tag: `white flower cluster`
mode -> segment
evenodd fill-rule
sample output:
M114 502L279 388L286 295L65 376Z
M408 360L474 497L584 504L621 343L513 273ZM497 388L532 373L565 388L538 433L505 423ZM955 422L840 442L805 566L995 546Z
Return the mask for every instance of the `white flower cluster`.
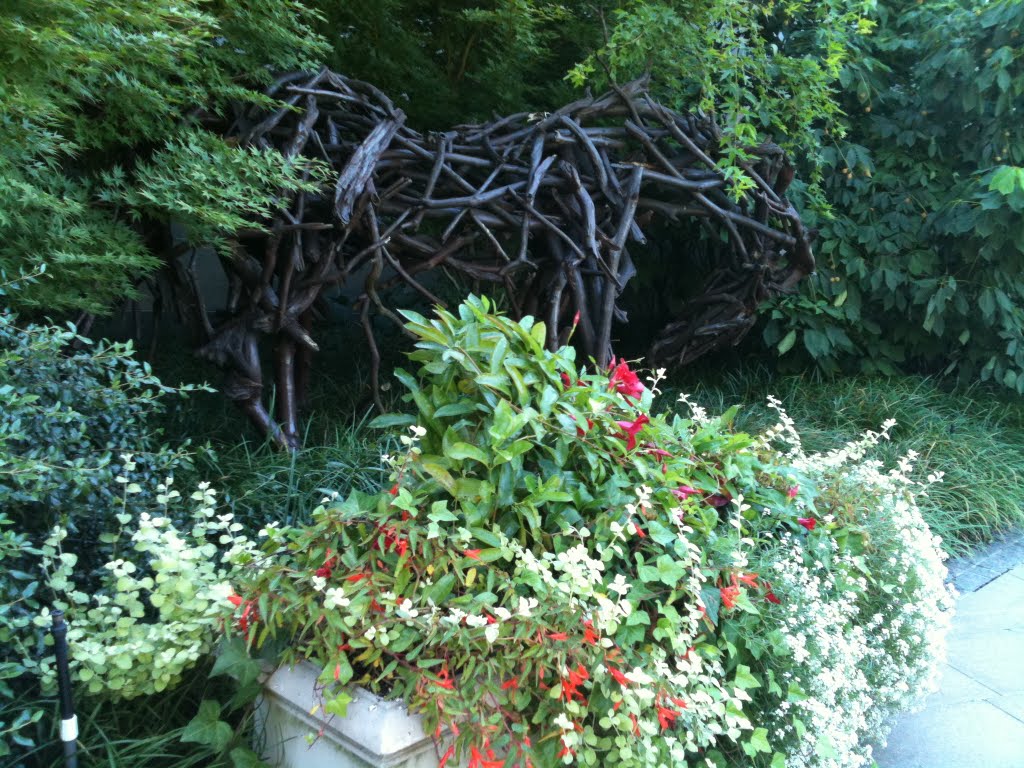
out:
M765 575L782 598L780 628L793 659L779 685L788 693L771 716L771 738L799 746L788 751L786 764L792 768L855 768L872 765L870 741L883 739L895 712L908 709L934 689L952 612L952 594L946 586L941 541L931 534L914 499L926 488L910 478L914 456L908 456L887 473L879 462L865 459L867 451L887 436L894 422L886 422L880 432L870 432L837 450L822 454L804 455L791 421L775 400L772 404L782 416L781 423L764 435L765 445L782 436L792 447L788 456L793 466L816 479L820 491L856 501L856 508L846 510L870 536L871 548L862 555L840 555L835 539L815 539L811 545L785 534Z

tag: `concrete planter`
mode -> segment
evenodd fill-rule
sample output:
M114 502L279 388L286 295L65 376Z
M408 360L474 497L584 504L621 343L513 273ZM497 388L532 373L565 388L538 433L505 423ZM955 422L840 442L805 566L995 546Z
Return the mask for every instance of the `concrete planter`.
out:
M304 662L293 668L279 668L266 680L263 698L257 709L257 736L264 760L277 768L438 768L438 753L432 738L424 732L421 717L409 714L401 701L388 701L358 687L352 690L353 701L349 704L346 717L325 716L320 708L315 715L310 714L321 700L317 692L318 667ZM311 734L315 736L323 731L311 746L306 738Z

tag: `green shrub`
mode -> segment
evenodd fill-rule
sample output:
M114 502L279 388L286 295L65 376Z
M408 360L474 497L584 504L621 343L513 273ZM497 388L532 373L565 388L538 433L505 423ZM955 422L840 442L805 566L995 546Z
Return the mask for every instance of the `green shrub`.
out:
M25 674L37 667L42 633L32 626L32 620L53 598L40 567L43 540L54 523L61 523L68 537L69 557L77 556L76 571L81 589L95 590L104 574L101 565L115 553L110 533L119 527L118 516L133 517L156 503L157 484L190 464L187 447L172 450L158 445L159 433L152 424L168 394L189 390L166 387L143 364L133 359L131 345L92 343L69 328L35 325L19 326L11 313L0 312L0 564L0 711L16 713L13 720L0 713L0 749L10 749L7 738L24 748L28 733L8 734L7 729L39 717L40 710L23 703L37 682ZM137 451L131 462L124 456Z
M454 315L440 310L433 321L406 312L417 346L418 376L398 370L417 415L383 417L381 425L409 425L401 455L390 457L393 487L377 496L354 492L343 502L329 496L307 526L266 526L264 556L242 576L236 631L257 647L271 637L285 646L284 662L309 658L323 667L326 713L344 714L349 681L401 696L434 727L457 734L447 754L461 753L474 764L559 764L770 766L860 766L870 759L865 737L878 735L887 716L932 685L947 619L941 557L914 503L920 488L907 478L905 465L887 475L864 456L879 434L828 455L804 455L785 421L761 439L728 430L729 416L712 419L696 407L691 417L650 413L661 372L645 387L624 362L608 373L578 371L572 348L546 352L543 325L490 315L488 302L471 298ZM894 693L875 702L871 685L885 683ZM828 671L841 658L848 674L837 676ZM817 710L833 706L835 717L815 717Z
M98 541L98 532L110 530L114 514L121 510L122 484L117 478L122 477L139 489L131 501L146 505L154 500L156 484L188 464L187 445L175 450L157 445L161 435L153 423L163 410L167 395L188 392L195 387L174 388L163 385L146 364L135 360L131 344L94 342L77 334L72 326L19 325L14 315L2 311L0 315L0 505L25 531L44 532L60 519L89 547ZM120 454L132 453L134 468L128 472Z

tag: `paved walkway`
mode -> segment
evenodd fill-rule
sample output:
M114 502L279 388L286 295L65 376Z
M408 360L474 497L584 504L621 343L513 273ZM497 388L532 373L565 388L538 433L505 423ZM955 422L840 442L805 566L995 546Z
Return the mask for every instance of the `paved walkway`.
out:
M948 643L948 662L944 667L940 690L926 700L924 711L901 718L888 738L888 748L875 751L878 768L1024 768L1024 533L1019 532L1002 539L972 559L950 562L950 576L961 595Z

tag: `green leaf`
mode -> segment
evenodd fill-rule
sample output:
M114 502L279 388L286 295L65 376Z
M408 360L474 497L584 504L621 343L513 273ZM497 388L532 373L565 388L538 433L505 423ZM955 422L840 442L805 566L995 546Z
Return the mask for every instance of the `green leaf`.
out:
M447 454L450 458L457 460L472 459L485 465L488 463L488 456L479 448L471 444L463 442L456 442L448 447Z
M777 346L778 355L784 355L793 348L797 338L797 331L794 329L789 332L779 343Z
M352 696L345 691L341 691L325 704L324 709L326 713L338 716L343 718L347 716L347 708L352 700Z
M744 690L757 688L761 687L761 683L757 679L751 672L748 666L740 664L737 668L734 682L736 686Z
M229 754L233 768L270 768L270 764L263 761L250 749L243 747L235 747Z
M741 744L744 751L749 757L753 757L759 753L769 753L771 750L767 737L768 732L766 728L761 727L755 729L748 739Z
M240 637L233 637L221 645L219 654L210 673L211 676L227 675L237 681L240 685L244 686L256 680L260 673L260 666L258 662L250 657L247 651L245 641Z
M198 714L186 725L181 737L181 741L189 743L196 743L209 746L218 752L222 752L227 746L233 735L233 730L229 724L220 720L221 704L213 700L202 700Z
M413 415L407 414L384 414L372 419L368 426L371 428L377 428L381 429L412 425L416 423L416 419Z

